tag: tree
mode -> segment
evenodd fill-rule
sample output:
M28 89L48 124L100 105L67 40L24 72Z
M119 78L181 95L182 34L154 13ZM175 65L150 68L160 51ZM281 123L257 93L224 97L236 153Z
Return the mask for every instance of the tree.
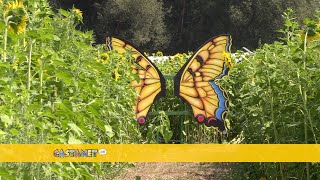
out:
M172 54L194 50L210 37L225 33L231 34L233 38L233 51L244 46L253 49L257 48L259 43L270 43L277 39L280 34L276 32L283 27L283 22L282 13L288 8L292 8L295 12L300 22L306 17L311 17L315 10L320 7L320 1L316 0L293 0L289 1L283 0L232 0L228 1L222 0L210 0L206 1L200 0L112 0L68 0L64 1L56 0L49 0L54 8L62 8L67 9L73 6L82 10L84 19L83 18L84 25L78 27L84 30L94 30L97 43L105 43L105 36L118 36L130 41L143 50L154 52L158 50L164 51L167 54Z
M100 3L96 3L95 6L97 8L98 16L97 21L94 27L99 42L104 39L106 35L116 36L121 37L127 39L131 41L135 44L139 46L143 46L147 49L153 51L159 48L162 49L167 46L169 41L170 37L166 30L165 21L164 23L165 13L162 1L154 0L110 0L108 1L104 1Z
M296 13L296 15L301 22L305 17L312 16L316 9L320 7L320 2L316 0L294 0L290 1L282 0L245 0L241 1L237 0L231 0L229 5L230 29L232 34L236 40L238 47L245 46L251 48L257 48L258 42L265 43L270 43L277 39L280 35L276 32L283 26L283 22L282 13L288 8L292 8Z
M184 52L190 50L194 51L205 41L211 37L216 35L228 33L229 32L228 27L229 25L227 1L221 0L209 1L193 0L195 1L181 0L165 0L165 5L171 9L171 13L167 17L167 25L168 29L172 35L171 45L168 50L169 53Z

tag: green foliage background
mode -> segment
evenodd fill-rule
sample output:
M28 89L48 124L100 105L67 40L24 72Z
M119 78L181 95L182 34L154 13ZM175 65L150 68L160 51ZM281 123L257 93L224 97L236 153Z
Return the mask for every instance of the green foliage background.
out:
M57 144L106 143L138 143L141 138L136 124L132 119L131 105L134 100L134 94L126 79L120 78L116 81L113 77L117 67L120 74L127 72L130 66L123 58L111 52L108 63L100 63L102 47L92 47L93 37L91 31L83 32L74 29L81 19L75 10L70 12L62 10L57 13L53 13L47 2L35 0L24 2L25 8L28 13L28 25L24 33L17 34L10 31L4 37L5 22L0 20L1 34L0 39L1 43L0 88L0 114L1 122L0 143L41 144ZM112 176L115 171L107 168L115 167L119 164L102 163L40 163L36 164L24 163L10 163L1 165L1 176L11 179L29 179L34 178L39 179L62 178L66 179L102 177ZM1 4L1 19L4 19L3 12L5 6ZM6 53L4 53L4 39L7 39Z
M320 39L312 40L311 36L319 35L320 30L320 26L315 24L320 22L320 13L316 14L314 20L306 19L304 26L299 26L296 20L292 10L288 10L283 16L285 21L285 29L278 31L283 34L281 40L272 44L265 44L260 48L255 50L254 54L245 56L242 53L242 62L238 63L223 83L224 87L228 87L231 103L229 118L231 119L232 129L232 134L235 135L234 141L249 144L298 144L303 143L318 144L320 133L319 129L320 125L320 67ZM241 173L248 179L257 179L264 176L268 179L288 179L292 178L301 179L318 179L320 176L319 167L319 163L254 163L238 165L244 168Z
M312 19L307 19L301 27L296 21L291 10L283 14L285 27L280 32L282 39L271 44L265 44L248 56L239 51L237 56L242 57L242 61L236 64L230 75L219 82L229 93L231 105L227 120L230 129L228 137L222 137L216 130L198 125L190 114L190 107L173 95L173 83L168 76L167 85L168 90L167 97L163 98L154 105L152 111L160 114L151 115L147 126L139 127L133 118L132 106L135 94L128 83L135 76L131 75L129 56L120 56L115 52L106 52L101 45L93 46L94 40L92 31L83 32L76 29L82 21L82 15L75 9L53 12L46 1L31 0L23 3L27 14L27 26L24 32L19 34L5 30L10 20L4 16L5 4L1 1L0 10L0 55L0 143L20 144L34 144L129 143L262 143L270 144L277 143L318 143L319 132L320 98L320 40L309 38L319 36L320 28L317 24L320 20L319 13ZM0 166L0 176L6 179L113 179L125 167L131 163L3 163ZM269 179L318 179L320 170L318 163L246 163L235 165L234 179L255 179L263 177ZM177 54L172 58L156 64L163 74L174 75L188 58L189 54ZM185 116L173 116L163 111L185 111Z

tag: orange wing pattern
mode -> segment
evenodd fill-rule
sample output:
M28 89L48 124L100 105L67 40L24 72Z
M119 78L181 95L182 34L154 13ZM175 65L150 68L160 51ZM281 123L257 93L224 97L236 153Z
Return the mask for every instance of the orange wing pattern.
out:
M110 39L107 38L107 45L108 49L112 49L117 51L118 53L122 54L128 51L128 50L132 52L132 56L135 60L132 65L133 69L133 73L137 74L139 77L139 82L133 79L132 84L133 88L137 91L139 95L135 98L135 105L134 107L136 119L139 124L145 124L147 115L151 106L156 100L165 95L166 90L165 87L165 80L162 74L152 62L138 50L127 42L113 37Z
M210 39L201 46L182 67L175 77L175 95L180 97L190 104L193 110L194 116L199 123L203 123L207 126L212 126L217 127L221 131L225 131L225 126L224 121L228 106L228 100L225 91L220 86L215 83L215 79L219 79L228 74L229 68L231 65L228 58L230 52L231 42L231 36L227 35L222 35Z

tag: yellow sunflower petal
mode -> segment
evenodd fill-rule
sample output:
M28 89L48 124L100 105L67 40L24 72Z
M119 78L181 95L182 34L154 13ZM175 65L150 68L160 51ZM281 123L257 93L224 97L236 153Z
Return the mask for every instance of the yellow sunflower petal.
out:
M225 50L222 54L222 55L224 58L225 62L226 62L228 67L230 68L234 68L232 67L234 66L231 58L231 53L225 52Z
M23 32L25 30L27 22L27 14L24 6L22 1L20 1L16 0L16 1L10 3L10 2L6 5L5 12L4 14L6 18L8 18L7 26L8 30L18 34Z

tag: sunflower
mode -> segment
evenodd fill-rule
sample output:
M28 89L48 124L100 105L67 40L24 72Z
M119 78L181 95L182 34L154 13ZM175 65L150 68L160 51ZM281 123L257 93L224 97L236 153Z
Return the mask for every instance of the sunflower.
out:
M79 9L75 8L74 7L73 12L80 17L82 17L82 11Z
M82 11L79 9L76 8L72 9L72 11L74 14L77 21L80 20L78 21L82 21L83 17L82 15Z
M312 36L308 36L307 39L309 41L320 40L320 33L319 32L317 33L316 34Z
M12 68L15 70L17 70L19 65L19 60L15 59L12 65Z
M229 68L233 68L234 65L231 58L231 53L229 53L225 51L222 53L222 55L224 59L227 64L227 65Z
M163 53L161 51L157 51L156 56L163 56Z
M320 23L319 21L316 25L315 32L316 30L316 34L312 36L306 38L310 41L316 40L320 40Z
M311 27L311 25L308 26L310 26L308 30L307 39L307 41L311 41L320 40L320 22L316 23L313 23ZM305 30L303 31L302 31L300 35L301 35L301 39L304 40L306 32Z
M104 63L108 63L110 59L110 57L108 53L104 53L100 55L101 62Z
M181 66L185 63L184 60L184 54L183 54L178 53L174 55L173 60L179 63L180 67Z
M18 34L23 32L25 30L26 26L27 19L27 15L24 5L23 7L23 3L21 0L17 0L13 2L7 4L4 15L5 15L6 18L8 18L8 29L13 32Z
M116 67L114 70L114 75L115 81L118 81L119 77L121 76L118 71L119 69L119 67Z

